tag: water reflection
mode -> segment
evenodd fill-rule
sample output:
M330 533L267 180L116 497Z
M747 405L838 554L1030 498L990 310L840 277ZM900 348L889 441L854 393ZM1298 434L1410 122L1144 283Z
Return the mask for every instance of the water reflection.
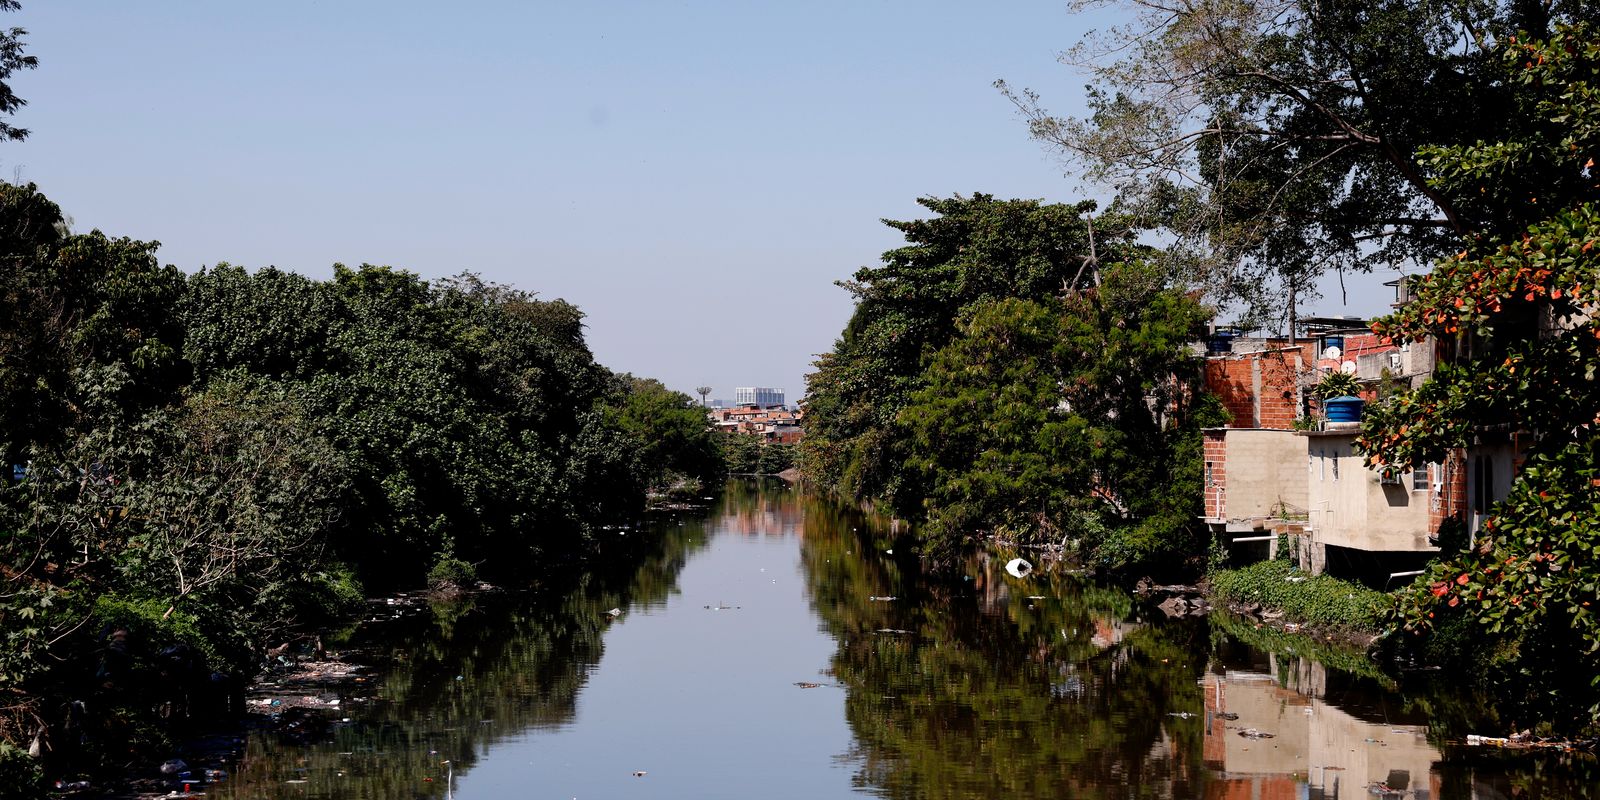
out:
M532 731L557 729L573 722L577 697L603 655L609 608L645 609L661 605L676 588L676 578L686 562L706 541L704 518L667 520L647 537L632 533L643 544L605 568L585 574L560 590L515 597L490 596L424 606L391 622L358 628L341 647L383 666L368 683L372 688L342 697L340 716L310 715L306 724L286 733L253 735L233 777L212 793L223 798L371 798L375 800L444 796L448 777L466 774L493 745ZM629 531L612 531L620 539Z
M648 531L618 531L637 548L607 569L536 597L487 598L424 609L398 622L359 631L354 641L386 665L365 696L343 697L349 720L298 737L255 736L225 798L443 797L452 770L462 797L648 795L657 797L1112 798L1468 798L1596 796L1593 762L1490 758L1491 754L1449 746L1472 703L1448 692L1448 682L1404 688L1360 657L1227 618L1169 620L1123 594L1047 568L1022 581L1004 573L1008 553L973 556L959 581L927 580L881 520L774 484L733 483L712 513L662 519ZM638 760L648 777L631 778L610 751ZM626 610L621 623L607 622L612 607Z
M1044 574L1023 582L1004 576L1002 558L973 558L960 585L925 582L912 562L856 556L864 546L879 551L885 531L838 507L817 503L807 505L803 551L815 609L839 644L832 671L847 690L846 715L856 740L857 785L889 798L996 797L1197 797L1204 778L1199 758L1202 729L1197 719L1168 715L1201 710L1202 649L1206 632L1202 623L1154 627L1141 622L1128 595L1083 585L1065 576Z
M1263 800L1303 798L1352 800L1374 796L1414 797L1420 800L1439 796L1439 777L1431 767L1440 757L1439 751L1427 742L1425 726L1363 720L1302 689L1285 687L1271 673L1228 671L1207 675L1204 684L1206 710L1204 752L1206 766L1218 773L1206 796L1213 798L1259 798ZM1325 673L1319 664L1300 664L1311 673Z

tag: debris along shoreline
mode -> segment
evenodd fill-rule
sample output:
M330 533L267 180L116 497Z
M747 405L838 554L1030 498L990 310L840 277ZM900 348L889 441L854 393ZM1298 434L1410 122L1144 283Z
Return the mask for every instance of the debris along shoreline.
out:
M269 649L261 670L236 701L236 718L218 721L209 731L177 744L169 758L157 765L130 769L119 783L98 794L88 783L63 783L55 788L67 796L113 798L117 800L155 800L159 798L201 797L237 772L249 735L265 733L305 742L320 740L339 726L352 724L352 710L371 702L377 692L377 677L389 657L375 647L323 648L320 635L306 635ZM352 620L356 627L384 626L425 611L431 592L418 590L381 598L369 598L359 618Z

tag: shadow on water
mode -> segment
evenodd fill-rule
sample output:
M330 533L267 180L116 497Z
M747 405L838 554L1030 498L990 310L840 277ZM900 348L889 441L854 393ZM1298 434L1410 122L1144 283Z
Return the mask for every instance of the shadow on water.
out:
M1005 573L1006 555L975 554L958 580L930 580L903 554L890 554L896 535L882 521L777 483L734 482L711 512L660 518L643 531L617 532L638 539L633 556L541 595L488 596L426 608L392 623L360 630L350 644L384 656L368 698L346 698L349 719L303 741L255 735L234 780L217 787L224 798L444 797L447 774L463 775L503 741L580 726L578 698L603 658L609 609L662 608L679 589L680 572L717 537L760 540L764 547L739 549L771 559L771 547L797 547L803 594L781 602L807 604L834 645L827 670L843 692L842 711L851 744L833 760L851 777L838 791L894 798L1044 797L1125 798L1424 798L1597 797L1593 762L1506 758L1445 744L1462 736L1449 706L1474 703L1450 695L1447 680L1409 689L1356 656L1225 617L1169 619L1124 593L1045 568L1022 580ZM717 775L695 775L694 793L655 796L720 796ZM792 673L739 677L790 686ZM639 624L671 625L672 615L662 613ZM703 681L727 681L713 670Z

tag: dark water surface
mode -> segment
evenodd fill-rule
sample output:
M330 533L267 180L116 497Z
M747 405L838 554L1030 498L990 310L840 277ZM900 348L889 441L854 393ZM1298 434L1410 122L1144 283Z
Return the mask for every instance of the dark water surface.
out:
M1000 556L974 558L958 582L925 581L878 521L775 484L737 483L710 512L661 519L650 530L613 533L641 539L642 555L552 597L480 597L432 607L354 632L348 646L379 655L384 667L357 691L344 693L332 727L299 736L255 734L233 778L210 794L235 798L736 798L1335 798L1600 797L1593 763L1505 757L1446 744L1485 723L1482 703L1451 693L1448 675L1403 689L1358 658L1227 618L1168 620L1123 592L1086 585L1065 574L1010 578Z

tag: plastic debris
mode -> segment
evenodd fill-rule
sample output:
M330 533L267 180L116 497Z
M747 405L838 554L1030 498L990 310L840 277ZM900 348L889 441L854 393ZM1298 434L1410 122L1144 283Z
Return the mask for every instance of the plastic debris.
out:
M1166 715L1182 719L1190 719L1198 716L1199 715L1191 712L1170 712Z
M819 688L822 684L810 682L796 682L794 685L804 689L808 689Z
M1239 735L1246 738L1257 739L1274 738L1275 734L1264 732L1252 727L1239 730Z
M879 629L875 632L890 634L909 634L911 631L903 629L883 628L885 629Z
M605 612L605 615L613 619L621 616L623 612L620 608L614 608Z
M868 601L893 601L897 599L895 596L870 596Z
M1014 577L1020 578L1025 577L1031 573L1034 569L1033 565L1024 559L1020 558L1014 558L1006 564L1005 570Z
M167 775L175 775L181 772L187 771L188 765L182 759L172 759L161 764L159 769L162 774Z
M639 770L641 771L635 771L632 773L634 777L644 777L648 773L645 771Z

